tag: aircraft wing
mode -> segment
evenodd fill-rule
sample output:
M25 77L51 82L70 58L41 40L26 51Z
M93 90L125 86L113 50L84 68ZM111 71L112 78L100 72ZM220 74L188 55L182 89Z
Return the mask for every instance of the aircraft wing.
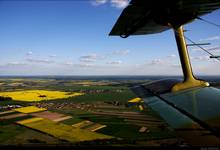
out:
M163 119L181 136L189 143L195 146L207 146L220 145L220 108L219 110L220 102L220 89L209 87L197 88L189 89L173 93L169 91L171 87L180 80L170 79L166 79L164 80L156 81L152 83L145 84L137 86L131 88L133 92L139 96L144 101L145 105L150 106L154 111L158 112Z
M124 9L110 33L110 35L120 36L125 38L131 35L139 35L159 33L172 28L176 29L179 28L179 33L175 32L178 48L180 54L181 62L185 77L183 85L187 87L175 92L171 89L181 81L174 79L169 79L157 81L150 83L133 87L132 89L138 96L142 98L145 104L149 106L157 112L158 112L163 119L189 142L193 145L211 146L216 145L220 146L220 108L219 110L220 102L220 90L212 87L197 86L197 82L201 86L202 81L196 79L186 82L186 79L194 78L190 68L187 51L184 45L183 35L180 35L180 26L194 20L198 17L220 8L220 0L178 0L174 1L168 0L161 1L157 0L131 0L130 4ZM190 82L193 86L187 86ZM204 82L206 86L209 85Z
M130 4L124 9L111 31L109 35L126 37L130 35L139 35L159 33L166 30L170 29L169 24L181 25L187 23L191 21L197 17L211 12L219 8L220 8L220 0L174 0L176 1L168 0L161 1L159 0L131 0Z

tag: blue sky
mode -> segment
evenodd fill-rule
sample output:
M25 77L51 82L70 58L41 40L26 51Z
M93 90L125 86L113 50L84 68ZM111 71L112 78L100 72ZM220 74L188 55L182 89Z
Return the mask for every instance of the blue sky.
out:
M55 0L49 1L32 1L0 0L0 49L1 53L0 58L0 75L181 75L182 73L179 60L174 36L171 30L159 34L131 37L124 39L117 37L112 37L108 35L123 9L129 1L125 0L71 0L61 1ZM197 20L185 26L185 29L190 30L184 34L197 42L210 42L211 46L203 46L210 50L213 54L220 55L220 29L204 22ZM194 73L200 75L220 75L220 62L209 58L207 54L195 47L191 47L189 50L193 67ZM220 25L220 10L201 17Z

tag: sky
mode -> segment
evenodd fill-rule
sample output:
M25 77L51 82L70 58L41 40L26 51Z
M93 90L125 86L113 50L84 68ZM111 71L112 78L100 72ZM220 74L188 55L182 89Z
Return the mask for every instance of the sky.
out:
M121 13L130 1L126 0L46 0L31 0L27 1L11 0L0 0L0 71L0 75L182 75L178 53L174 35L172 29L161 33L148 35L132 36L125 39L115 36L108 35ZM215 55L220 55L220 28L209 24L200 20L197 20L184 26L187 31L185 35L196 42L201 43L211 43L211 45L202 46ZM189 47L189 52L193 69L194 75L220 75L220 62L214 59L210 59L208 54L196 47ZM220 25L220 9L214 12L201 17L205 19Z

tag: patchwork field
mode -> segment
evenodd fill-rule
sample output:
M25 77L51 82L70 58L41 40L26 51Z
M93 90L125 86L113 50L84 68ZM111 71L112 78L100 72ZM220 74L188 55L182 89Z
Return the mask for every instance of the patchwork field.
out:
M67 92L57 91L39 90L27 90L23 91L7 92L0 92L0 96L5 97L10 97L14 100L21 101L30 102L34 102L38 101L47 100L61 99L71 97L83 95L83 93L77 92Z
M39 108L35 106L26 106L28 107L23 107L15 109L9 111L1 112L0 120L6 125L10 124L15 123L24 127L30 130L31 129L37 131L39 131L44 134L49 135L55 138L59 139L63 141L75 143L76 142L88 141L99 140L106 140L113 139L113 137L111 136L106 135L94 132L95 131L104 127L106 127L105 126L88 121L85 121L79 124L87 123L86 126L90 125L86 122L90 122L94 126L88 126L91 127L87 130L81 128L81 126L79 127L72 126L70 125L66 125L62 123L58 123L58 122L72 118L72 116L69 116L62 114L54 112L47 111L43 108ZM36 141L39 142L39 140Z
M143 102L128 88L136 81L118 80L113 81L107 80L71 80L64 78L39 78L12 79L6 78L0 80L0 97L3 97L0 101L0 146L4 144L13 145L33 144L34 146L39 144L72 145L76 144L79 145L83 144L92 145L126 145L135 145L139 146L144 145L150 140L155 140L158 146L163 143L158 140L174 138L170 143L175 143L179 141L176 137L175 133L166 126L149 108L142 110L137 106ZM144 81L138 81L138 82L146 82ZM6 97L11 97L11 99Z
M18 121L17 123L26 127L34 129L48 134L63 140L71 142L89 141L94 140L104 140L111 139L114 137L106 135L85 130L77 128L75 128L71 126L60 123L55 122L47 119L41 118L33 118L31 119L24 120L22 121Z

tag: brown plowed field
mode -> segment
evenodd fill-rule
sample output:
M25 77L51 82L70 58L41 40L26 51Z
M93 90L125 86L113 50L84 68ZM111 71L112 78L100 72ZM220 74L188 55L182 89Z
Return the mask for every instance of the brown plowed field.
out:
M66 115L53 112L47 111L43 111L45 112L32 113L31 115L36 117L45 118L51 120L53 120L58 121L56 120L61 121L58 119L62 119L61 120L65 117L68 117Z

